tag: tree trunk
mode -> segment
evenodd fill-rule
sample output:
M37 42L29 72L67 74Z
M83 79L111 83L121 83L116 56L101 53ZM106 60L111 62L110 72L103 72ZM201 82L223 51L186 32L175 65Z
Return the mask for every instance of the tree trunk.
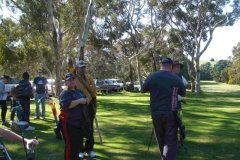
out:
M143 83L141 71L141 68L138 56L136 56L137 68L137 74L140 85L141 87Z
M133 83L133 68L130 60L129 63L129 78L131 83Z
M54 63L56 76L55 83L56 96L58 97L60 95L61 89L61 78L62 80L61 73L61 61L60 54L62 46L62 32L60 23L56 17L54 17L53 8L54 5L53 4L52 0L49 0L47 3L48 7L49 19L49 26L51 30L52 34L52 48L54 56Z
M188 69L188 73L190 78L191 84L191 92L194 92L195 90L195 75L194 62L192 58L191 62L189 59L187 62Z
M195 69L195 74L196 72L195 79L195 91L197 97L199 95L201 90L200 85L200 70L199 63L199 59L196 59L195 62L195 66L196 64Z
M81 37L79 33L79 56L78 54L79 59L84 60L84 47L86 43L88 35L89 29L90 24L93 13L93 7L95 6L93 6L95 2L95 0L90 0L86 16L84 24L84 29L82 34Z

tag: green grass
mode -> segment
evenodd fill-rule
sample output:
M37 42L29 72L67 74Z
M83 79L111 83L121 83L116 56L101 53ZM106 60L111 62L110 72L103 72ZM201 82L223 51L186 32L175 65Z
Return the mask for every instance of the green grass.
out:
M186 100L187 102L183 110L184 122L187 128L187 138L185 144L187 150L178 152L178 160L238 160L240 156L240 141L239 137L240 133L240 109L239 105L240 87L235 85L228 85L220 83L210 82L202 82L202 86L203 94L199 97L195 97L194 93L188 93ZM154 140L147 154L147 148L151 134L152 126L149 110L149 94L122 92L123 93L105 94L98 94L98 107L97 118L101 131L103 140L103 144L99 144L99 137L95 130L95 141L96 139L95 150L99 160L155 160L160 159L158 148ZM47 106L47 121L37 120L31 119L31 125L37 128L35 131L30 131L23 133L27 138L38 136L40 141L40 145L36 150L36 160L63 160L64 146L63 142L55 139L53 131L54 124L50 108L51 107ZM18 160L24 159L24 151L22 145L13 143L9 141L5 141L11 155ZM32 118L34 111L34 105L31 106Z

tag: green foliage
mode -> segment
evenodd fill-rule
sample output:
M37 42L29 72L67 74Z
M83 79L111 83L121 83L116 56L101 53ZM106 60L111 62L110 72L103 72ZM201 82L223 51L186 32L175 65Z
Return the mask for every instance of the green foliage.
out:
M227 83L228 81L228 75L226 73L228 72L225 70L231 63L231 62L227 60L221 60L217 62L213 67L212 72L213 80L215 80L217 82L223 82Z
M212 67L210 62L208 62L200 65L201 75L201 80L212 80L212 74L211 76Z
M232 63L228 68L229 83L232 84L240 84L240 72L239 74L240 66L240 43L238 43L237 46L236 45L233 49L233 61Z

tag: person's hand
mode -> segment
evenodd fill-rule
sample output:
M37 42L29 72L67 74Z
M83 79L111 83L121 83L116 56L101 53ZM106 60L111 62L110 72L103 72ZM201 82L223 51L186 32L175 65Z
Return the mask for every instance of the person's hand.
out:
M90 102L90 101L87 97L86 99L86 104L89 104Z
M37 146L39 143L39 141L35 139L25 139L26 143L27 150L28 148L29 150L30 146Z
M80 98L80 103L83 104L89 104L89 102L90 102L88 98Z

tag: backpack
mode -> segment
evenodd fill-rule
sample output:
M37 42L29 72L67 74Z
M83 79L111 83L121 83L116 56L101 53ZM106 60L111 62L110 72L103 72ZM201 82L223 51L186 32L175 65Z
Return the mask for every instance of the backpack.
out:
M33 98L33 91L32 87L30 83L18 83L20 84L16 87L17 89L17 97L20 98Z

